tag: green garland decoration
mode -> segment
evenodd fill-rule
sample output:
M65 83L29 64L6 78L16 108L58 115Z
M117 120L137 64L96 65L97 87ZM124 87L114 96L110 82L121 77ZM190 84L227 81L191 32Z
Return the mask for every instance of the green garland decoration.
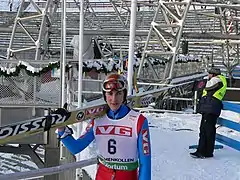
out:
M40 76L54 69L59 69L60 67L60 61L56 62L51 62L46 66L42 68L36 68L32 66L29 63L21 61L14 67L8 68L0 66L0 76L9 77L14 77L19 76L20 71L23 70L30 76ZM95 60L87 61L83 62L83 72L88 72L95 68L98 73L104 73L106 74L110 72L119 70L121 66L120 65L120 61L116 59L117 60L112 60L104 61ZM149 62L153 65L165 65L167 61L167 59L161 59L149 58ZM184 60L179 58L177 58L175 63L197 62L199 62L199 59L190 60L188 59ZM134 64L134 68L138 68L140 64L140 59L136 59L136 63ZM66 72L68 72L72 66L70 65L66 65L65 70L66 68ZM147 67L149 66L147 62L145 62L143 67ZM77 71L78 69L78 64L75 64ZM127 70L125 66L124 64L124 70Z
M25 70L26 73L30 76L39 76L55 68L59 69L60 67L60 62L49 63L46 67L40 68L35 68L33 67L29 64L25 62L20 61L17 66L9 68L7 68L0 66L0 76L9 77L14 77L19 76L19 74L21 70Z

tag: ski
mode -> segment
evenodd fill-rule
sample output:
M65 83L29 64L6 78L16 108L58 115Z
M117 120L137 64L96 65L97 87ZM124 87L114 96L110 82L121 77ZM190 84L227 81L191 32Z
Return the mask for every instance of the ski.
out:
M0 127L0 144L5 144L11 141L19 139L40 133L44 131L47 119L47 117L40 117L38 118L32 119ZM108 107L105 103L94 106L91 106L78 109L75 110L70 112L65 115L57 114L51 114L51 128L55 128L64 126L84 121L93 118L95 118L103 116L106 112L108 108Z
M0 127L0 144L6 144L11 141L27 137L30 135L34 135L45 131L46 126L50 126L50 128L54 128L61 127L72 124L88 120L92 118L102 117L106 112L108 108L107 103L103 102L97 105L88 106L78 109L71 111L66 115L56 114L51 114L50 123L46 117L41 117L24 121L19 122L12 124ZM146 107L150 104L156 101L159 96L165 91L170 89L172 87L163 87L163 88L151 90L137 94L134 96L129 96L127 99L127 103L129 107L133 108ZM185 84L186 83L175 85L175 87Z
M103 116L106 112L108 108L107 104L104 102L98 105L89 106L74 110L65 115L57 114L51 114L51 118L49 123L46 117L41 117L28 120L19 122L13 124L7 125L0 127L0 144L6 144L11 141L19 139L33 135L43 132L46 126L46 124L50 124L50 127L53 128L61 127L88 120L92 118L95 118ZM134 96L128 97L128 105L131 107L140 107L145 106L151 103L153 99L153 96L147 94L147 95L142 96Z

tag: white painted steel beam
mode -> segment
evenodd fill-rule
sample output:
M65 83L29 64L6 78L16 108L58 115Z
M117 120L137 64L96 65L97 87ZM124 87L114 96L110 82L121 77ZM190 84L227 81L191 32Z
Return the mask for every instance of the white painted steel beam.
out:
M134 60L135 42L136 23L136 16L137 0L131 0L131 11L130 28L129 45L128 62L127 78L128 82L128 95L132 95L133 85L133 74L134 74L133 70Z
M29 178L46 176L49 175L60 173L68 170L85 167L91 165L96 164L97 162L97 158L90 158L92 159L85 160L78 162L71 163L58 166L55 167L45 168L34 170L22 172L12 173L4 175L0 175L0 180L16 180Z

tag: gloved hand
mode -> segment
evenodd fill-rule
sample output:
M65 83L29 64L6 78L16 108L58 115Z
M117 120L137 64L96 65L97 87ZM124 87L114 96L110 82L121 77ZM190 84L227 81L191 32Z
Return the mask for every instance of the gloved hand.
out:
M70 114L70 113L67 109L67 104L66 102L63 106L63 108L58 108L53 111L51 111L51 114L59 114L63 116Z
M56 110L51 113L52 114L61 114L59 115L64 116L69 117L70 113L69 111L64 108L57 108Z
M58 118L62 118L67 119L70 117L71 113L67 110L64 108L59 108L54 111L52 111L50 115L46 116L47 121L46 122L45 126L45 130L49 130L51 127L52 122L52 118L56 118L56 121L58 121L57 117ZM65 127L59 127L59 131L63 131Z
M70 117L71 113L67 110L63 108L58 108L50 114L53 116L55 115L53 114L57 114L61 115L61 116L66 118L67 119Z
M66 126L62 127L59 127L57 128L58 132L63 132L64 131Z
M58 137L56 138L61 139L62 139L68 136L73 134L73 131L70 127L66 126L62 128L64 129L61 131L60 132L58 128Z
M71 114L67 109L67 103L65 103L63 107L64 108L59 108L52 112L51 113L50 117L51 116L58 115L58 114L67 119L69 118ZM58 127L56 133L58 134L58 138L61 139L69 135L73 134L73 130L67 126L62 126L64 127Z

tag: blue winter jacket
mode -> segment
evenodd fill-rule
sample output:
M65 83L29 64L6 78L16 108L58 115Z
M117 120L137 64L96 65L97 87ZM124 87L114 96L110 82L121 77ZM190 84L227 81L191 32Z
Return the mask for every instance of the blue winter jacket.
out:
M147 119L145 117L145 119L140 132L138 136L138 144L139 164L139 180L151 180L151 152L150 137L148 123ZM95 138L94 136L93 127L90 127L90 129L88 128L83 136L82 136L76 140L71 135L67 136L61 140L63 143L72 154L76 154L80 152L86 148ZM112 119L115 120L122 118L128 114L130 110L129 106L123 105L117 110L115 111L110 110L107 112L107 116ZM148 154L145 154L143 148L143 141L142 130L147 130L148 132L149 152ZM61 136L64 132L59 132L57 133Z

